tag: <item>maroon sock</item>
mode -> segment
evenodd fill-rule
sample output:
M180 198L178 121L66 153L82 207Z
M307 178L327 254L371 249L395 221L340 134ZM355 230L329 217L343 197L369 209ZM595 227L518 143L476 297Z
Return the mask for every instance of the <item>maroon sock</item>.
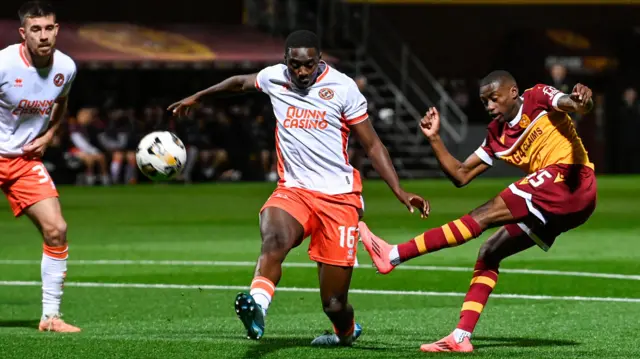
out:
M465 297L460 316L460 320L456 328L472 333L487 302L489 297L497 282L499 272L497 266L487 266L482 260L478 260L475 266L473 276L470 287Z
M398 250L400 263L427 253L434 252L443 248L452 247L463 244L469 240L478 237L482 232L479 224L469 215L466 215L461 218L437 228L435 228L421 234L407 242L398 245Z

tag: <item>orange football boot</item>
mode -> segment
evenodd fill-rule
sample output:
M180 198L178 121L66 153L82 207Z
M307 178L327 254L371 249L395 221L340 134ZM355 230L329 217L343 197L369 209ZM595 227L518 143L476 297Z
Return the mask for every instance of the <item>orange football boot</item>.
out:
M364 222L359 222L358 227L361 240L372 259L379 273L386 274L392 271L396 267L391 262L389 255L393 247L393 246L373 234Z
M62 333L80 332L82 330L79 328L64 322L60 317L60 315L52 315L50 316L46 316L46 318L41 320L39 324L39 331L59 332Z
M419 348L423 352L473 352L473 347L468 337L464 337L462 341L459 344L455 339L453 333L452 333L447 336L436 342L429 344L424 344Z

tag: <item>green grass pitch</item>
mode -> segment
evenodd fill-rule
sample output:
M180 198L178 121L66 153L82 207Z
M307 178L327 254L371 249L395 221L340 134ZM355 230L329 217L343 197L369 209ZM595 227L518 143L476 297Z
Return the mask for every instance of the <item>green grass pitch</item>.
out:
M69 225L70 259L62 309L66 320L83 328L83 333L64 335L36 331L41 305L40 275L41 239L27 218L13 219L5 202L0 217L0 358L418 358L436 356L419 352L420 344L441 338L455 327L478 248L489 233L465 245L415 259L408 267L385 276L376 275L362 246L357 254L361 265L355 272L351 288L362 290L349 295L364 333L352 348L318 349L309 347L311 339L331 328L318 300L316 269L306 256L306 242L291 253L267 320L266 336L260 342L248 341L232 307L235 294L251 282L254 262L259 253L258 211L275 185L271 184L221 184L213 185L149 185L103 188L60 188L63 211ZM598 209L586 225L560 237L548 254L535 247L504 262L498 284L474 334L475 358L640 358L640 177L599 177ZM439 226L464 214L494 196L514 179L479 179L464 189L457 189L444 180L406 181L405 187L432 200L432 215L426 221L408 213L382 182L365 182L366 220L374 231L392 242L402 242L429 228Z

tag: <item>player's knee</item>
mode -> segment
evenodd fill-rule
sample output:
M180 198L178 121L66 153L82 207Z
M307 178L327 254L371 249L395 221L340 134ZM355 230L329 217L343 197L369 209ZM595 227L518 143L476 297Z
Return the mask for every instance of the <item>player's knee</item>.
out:
M470 212L470 216L478 223L482 231L492 228L501 223L511 218L511 214L501 197L497 196Z
M283 253L286 254L291 248L291 236L284 231L276 230L267 230L262 232L262 253L265 254L279 254Z
M42 231L45 242L50 246L61 246L66 243L67 225L64 219L60 218L49 223L42 225Z
M338 297L333 296L323 301L323 309L326 315L330 316L344 312L347 308L347 303L339 299Z
M478 259L482 260L485 263L492 265L497 265L501 262L502 258L501 259L497 250L497 245L490 240L489 241L484 242L479 251Z

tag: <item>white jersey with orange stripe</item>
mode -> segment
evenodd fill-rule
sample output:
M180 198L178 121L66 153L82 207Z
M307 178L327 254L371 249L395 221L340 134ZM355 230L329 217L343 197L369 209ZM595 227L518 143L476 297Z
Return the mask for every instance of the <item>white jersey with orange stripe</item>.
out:
M24 53L25 49L23 44L11 45L0 51L0 156L7 157L13 157L22 155L22 146L32 141L47 130L54 103L68 94L76 74L76 65L71 58L58 50L55 50L52 64L49 68L37 69L29 64Z
M349 126L367 120L367 102L352 79L321 61L320 66L322 72L313 85L303 90L289 88L282 85L290 80L286 65L280 64L268 67L260 71L257 76L256 88L269 95L277 122L276 131L276 148L278 160L278 172L281 186L301 188L329 194L359 193L363 189L359 172L350 165L347 153Z

